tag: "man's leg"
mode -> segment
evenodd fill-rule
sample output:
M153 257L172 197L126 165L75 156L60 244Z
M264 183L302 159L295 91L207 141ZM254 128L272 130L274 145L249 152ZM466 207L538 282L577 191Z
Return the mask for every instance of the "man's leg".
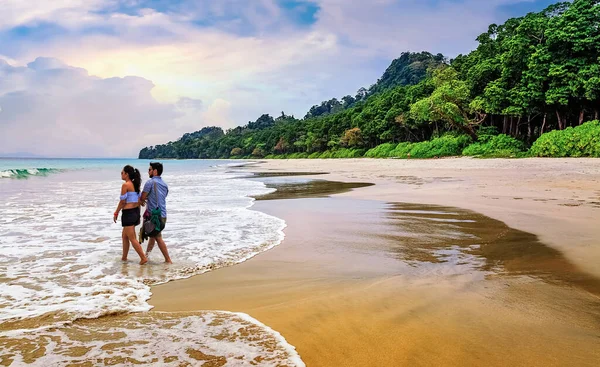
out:
M165 259L165 262L170 264L172 262L169 256L167 248L165 243L163 239L162 240L162 235L159 233L155 238L159 248Z
M166 226L167 219L166 217L162 217L160 218L161 224L161 230L155 238L157 243L158 243L159 248L165 259L165 262L171 264L172 262L168 253L168 251L165 243L162 237L162 232Z
M154 246L155 242L155 238L151 237L148 242L146 251L145 255L148 256L148 255L152 250Z

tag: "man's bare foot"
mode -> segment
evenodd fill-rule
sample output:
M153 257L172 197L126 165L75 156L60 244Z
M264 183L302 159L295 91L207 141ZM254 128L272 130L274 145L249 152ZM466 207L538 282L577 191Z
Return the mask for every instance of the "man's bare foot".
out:
M124 259L123 256L121 260L123 261L127 261L129 260L125 257Z
M140 262L139 264L142 265L146 264L148 262L148 258L146 257L144 257Z
M165 263L170 264L172 264L172 262L169 258L169 260L165 260Z

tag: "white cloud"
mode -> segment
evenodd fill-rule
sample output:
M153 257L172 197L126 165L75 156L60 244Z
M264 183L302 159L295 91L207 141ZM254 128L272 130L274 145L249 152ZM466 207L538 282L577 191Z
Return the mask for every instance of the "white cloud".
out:
M201 110L203 104L201 100L187 97L181 97L177 102L176 104L177 108L184 110L190 110L194 111Z
M166 2L163 11L143 9L121 13L117 9L125 3L114 0L64 0L47 2L4 0L4 11L0 13L0 29L21 25L33 25L49 22L69 30L43 40L22 38L0 51L10 57L11 65L23 65L41 55L63 60L79 69L62 64L52 65L57 60L41 60L22 68L11 67L10 76L0 82L0 124L17 140L27 144L23 128L8 127L6 99L15 99L14 114L19 104L30 103L31 108L23 109L10 121L25 121L38 129L46 127L38 121L53 121L59 126L75 126L72 131L63 132L61 154L79 154L76 150L68 151L68 143L77 144L75 132L88 141L84 146L106 155L130 154L141 147L177 138L176 134L193 131L208 125L234 127L255 119L263 113L278 115L281 111L301 117L310 106L323 100L354 93L358 88L375 82L390 61L405 50L441 52L449 56L467 52L476 45L474 39L493 22L499 22L495 8L521 0L441 0L435 7L429 2L413 0L380 0L368 2L337 0L316 0L320 7L315 24L303 28L289 23L274 0L241 0ZM144 130L143 137L124 142L111 138L117 135L116 126L133 126L140 130L143 124L155 127ZM125 94L116 99L110 88L115 88ZM92 126L102 126L102 132L95 136ZM41 138L39 147L49 147L48 142ZM100 101L109 108L102 109L93 100ZM119 122L113 128L107 120ZM0 139L14 145L16 140ZM125 78L132 75L142 78Z
M240 37L218 31L190 29L188 33L168 40L154 40L153 44L139 43L134 40L109 36L69 37L33 47L27 47L21 59L32 59L41 54L66 60L71 65L83 66L90 74L101 77L139 75L152 81L156 85L151 94L158 100L165 103L174 103L182 96L200 99L208 106L218 99L230 101L229 115L220 117L211 114L211 120L222 122L224 127L233 127L255 119L263 113L271 112L278 113L283 109L288 113L303 114L311 104L317 103L320 96L312 93L314 84L322 78L318 75L331 72L347 62L340 58L336 37L332 34L295 32L269 37ZM238 86L248 86L260 89L260 95L239 90ZM353 91L359 87L352 86Z
M1 9L0 14L0 30L16 26L25 25L34 25L42 22L61 23L63 26L87 23L99 17L92 12L103 9L107 5L116 2L111 0L76 0L32 1L14 0L1 0L0 5Z
M523 2L523 0L466 0L462 1L448 0L441 0L433 4L427 1L413 0L394 1L390 0L368 1L317 0L321 8L315 28L324 32L332 32L348 41L353 52L360 53L366 52L371 54L394 58L404 51L442 53L448 56L455 56L459 53L466 53L476 46L475 38L487 30L488 24L505 21L498 18L497 6Z
M152 82L141 77L108 78L104 79L91 76L83 69L70 67L55 59L37 59L26 67L13 67L0 59L0 131L0 152L7 153L21 151L50 156L136 156L141 147L176 138L185 132L195 129L199 121L193 121L184 112L192 107L197 107L198 101L189 99L181 99L182 109L173 104L158 103L150 93L154 86Z
M232 120L231 116L231 102L221 99L216 99L208 108L202 115L203 121L206 121L206 125L215 126L221 126L226 128L230 128L239 125Z

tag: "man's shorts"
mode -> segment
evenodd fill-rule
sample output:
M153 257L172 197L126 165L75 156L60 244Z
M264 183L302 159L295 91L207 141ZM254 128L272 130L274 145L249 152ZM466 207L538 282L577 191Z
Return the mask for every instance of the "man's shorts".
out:
M149 237L153 238L157 237L161 237L162 232L166 225L167 218L165 217L161 217L160 220L161 226L161 231L159 232L155 235L154 236L150 235Z

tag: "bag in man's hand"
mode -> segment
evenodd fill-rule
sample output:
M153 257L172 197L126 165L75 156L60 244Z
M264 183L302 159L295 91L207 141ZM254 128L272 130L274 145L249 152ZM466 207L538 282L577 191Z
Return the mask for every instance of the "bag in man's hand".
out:
M148 210L144 213L144 217L143 228L145 234L149 237L153 237L160 233L161 229L161 223L160 221L161 211L159 207L148 212Z

